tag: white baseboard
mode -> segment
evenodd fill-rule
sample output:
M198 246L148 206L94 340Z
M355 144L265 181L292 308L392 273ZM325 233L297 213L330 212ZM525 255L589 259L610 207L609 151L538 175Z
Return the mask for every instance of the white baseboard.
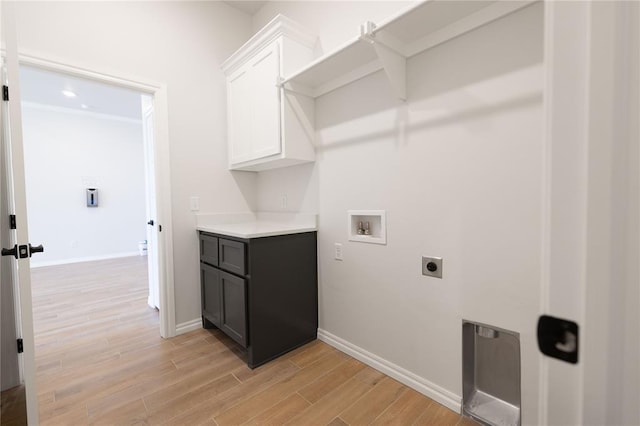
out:
M203 319L200 318L196 319L179 324L176 325L176 331L175 336L186 333L202 328L202 320Z
M405 369L328 332L322 329L318 329L318 339L351 356L379 371L393 378L458 413L461 413L461 397L439 386L434 384L423 378Z
M135 256L139 256L139 251L135 251L133 252L129 252L98 256L93 256L73 258L69 258L60 260L39 262L36 260L32 260L30 264L32 268L44 267L49 266L53 266L76 263L92 261L104 260Z

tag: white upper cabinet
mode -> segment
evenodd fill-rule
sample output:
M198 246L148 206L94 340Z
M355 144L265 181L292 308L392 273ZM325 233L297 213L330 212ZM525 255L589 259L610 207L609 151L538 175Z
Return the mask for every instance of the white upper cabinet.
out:
M312 123L314 103L312 98L286 91L280 87L283 76L312 61L315 37L309 34L298 24L279 14L225 62L222 67L227 77L228 139L229 169L237 170L260 171L314 161L315 155L313 143L314 131Z

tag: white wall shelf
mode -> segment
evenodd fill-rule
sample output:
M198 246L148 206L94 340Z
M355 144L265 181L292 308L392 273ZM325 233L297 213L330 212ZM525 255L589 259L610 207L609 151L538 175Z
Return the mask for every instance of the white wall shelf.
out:
M406 101L406 59L428 49L516 11L536 1L534 0L504 1L475 0L471 1L427 0L414 5L378 25L367 21L360 27L360 36L346 43L334 51L318 59L299 71L285 78L282 82L284 89L314 97L318 97L379 70L384 70L397 96Z
M347 215L348 225L347 229L349 241L361 242L379 244L386 244L386 212L383 210L349 210ZM361 232L364 227L365 232Z

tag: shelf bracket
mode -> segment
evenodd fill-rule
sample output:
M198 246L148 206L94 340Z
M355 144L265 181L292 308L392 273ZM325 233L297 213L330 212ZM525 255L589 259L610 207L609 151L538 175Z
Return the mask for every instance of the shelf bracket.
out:
M300 92L289 90L285 88L284 91L284 100L289 106L295 115L302 129L311 145L315 147L315 134L314 125L312 121L313 117L309 118L309 114L313 114L313 108L311 111L302 104L300 96L301 97L309 99L314 99L312 97Z
M377 56L380 61L392 87L396 94L401 100L406 101L406 58L399 50L394 47L389 45L382 40L378 40L374 32L377 26L372 22L368 21L360 25L360 40L368 43L372 45L375 51Z
M375 42L373 33L376 28L376 24L370 21L365 21L364 23L360 25L360 40L373 44Z
M281 88L286 92L290 92L303 95L314 98L316 97L314 90L304 85L303 85L288 81L284 81L277 86Z
M406 101L406 58L393 50L379 43L374 43L373 46L393 89L401 100Z

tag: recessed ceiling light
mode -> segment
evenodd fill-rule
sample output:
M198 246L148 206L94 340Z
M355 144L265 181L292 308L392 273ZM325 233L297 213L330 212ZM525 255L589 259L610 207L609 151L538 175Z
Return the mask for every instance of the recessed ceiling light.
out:
M62 93L65 96L69 98L74 98L78 95L72 91L68 90L63 90Z

